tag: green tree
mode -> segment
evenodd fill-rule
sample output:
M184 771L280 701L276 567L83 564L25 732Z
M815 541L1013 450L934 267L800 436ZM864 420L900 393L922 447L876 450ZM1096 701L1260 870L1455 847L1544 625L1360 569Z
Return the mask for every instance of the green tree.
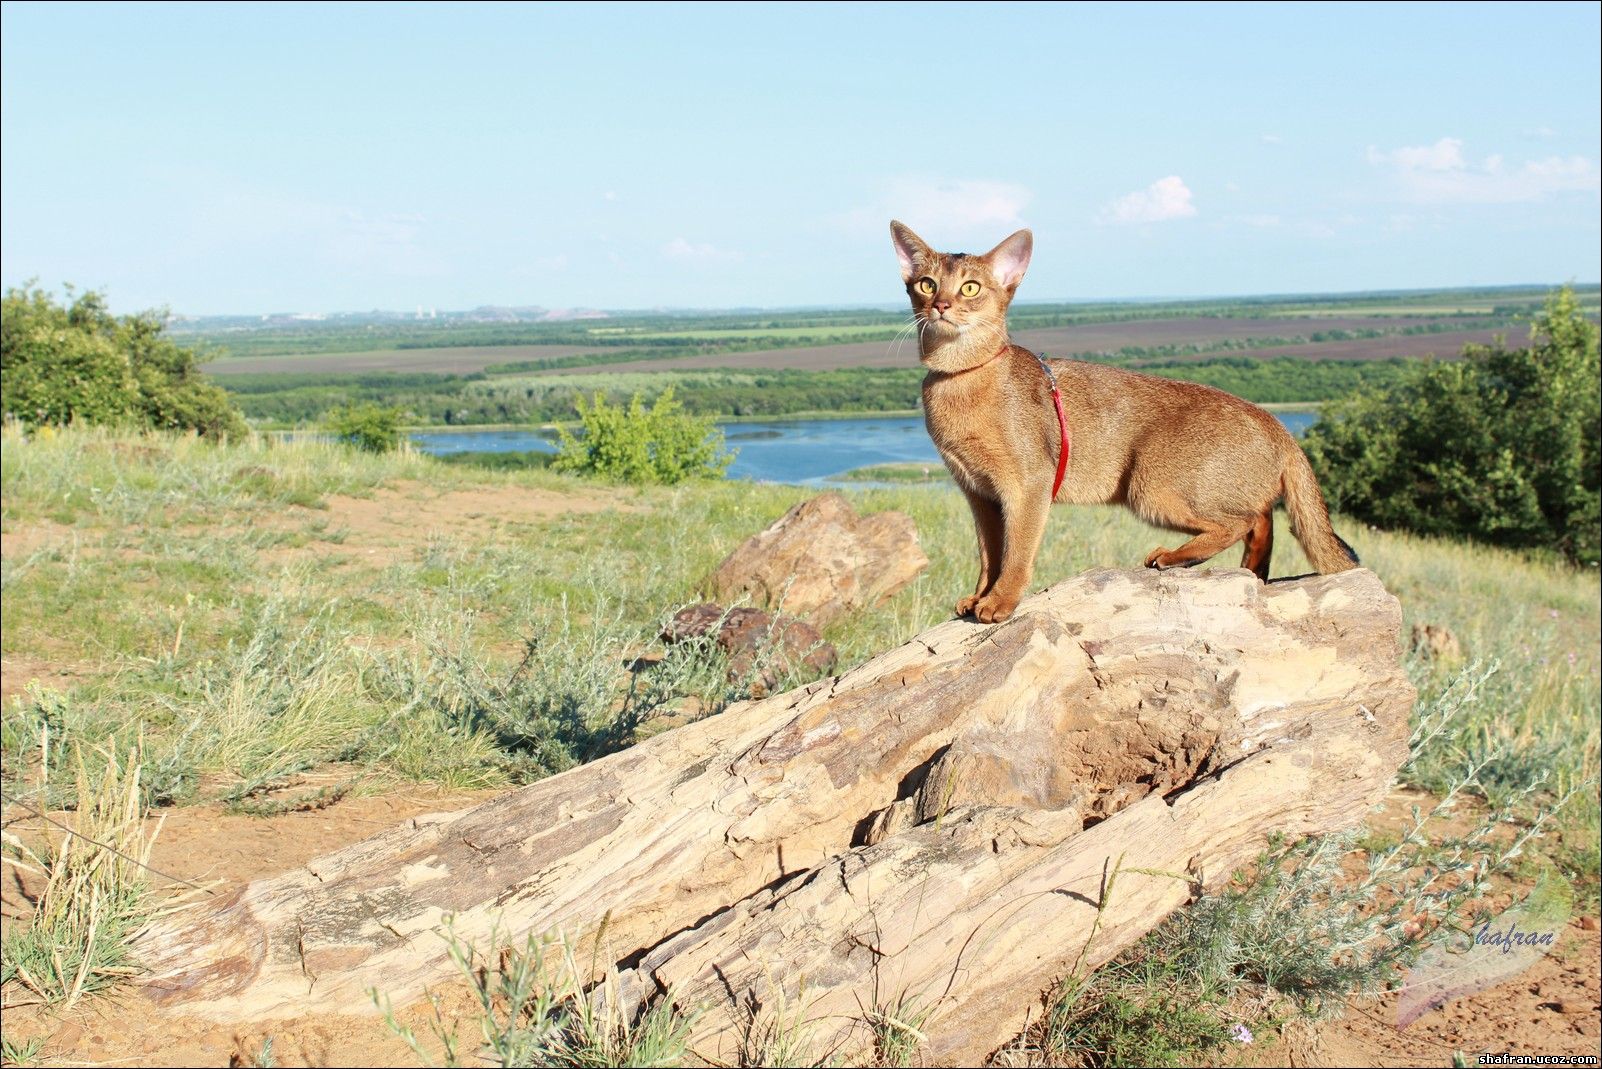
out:
M373 403L364 403L333 408L325 416L323 421L336 440L368 452L387 452L395 449L400 445L402 409L396 406L383 406Z
M1599 514L1599 437L1602 433L1598 326L1583 315L1570 287L1551 294L1533 324L1528 347L1469 346L1460 361L1423 363L1392 386L1361 391L1327 406L1319 423L1310 429L1304 443L1333 506L1379 526L1476 540L1510 547L1551 549L1578 563L1597 564L1602 546L1602 518Z
M192 430L214 438L246 434L247 426L222 389L208 382L199 369L196 354L164 335L162 317L153 311L118 318L108 312L101 294L90 290L74 298L69 288L69 304L58 304L52 294L37 288L10 288L0 304L0 409L27 425L81 423Z
M588 405L580 398L576 403L584 431L580 438L559 429L559 454L552 465L555 470L595 475L621 482L640 484L673 484L689 479L722 477L734 455L724 450L724 437L710 418L686 414L669 386L648 409L639 394L634 395L627 407L608 405L604 393L597 392Z

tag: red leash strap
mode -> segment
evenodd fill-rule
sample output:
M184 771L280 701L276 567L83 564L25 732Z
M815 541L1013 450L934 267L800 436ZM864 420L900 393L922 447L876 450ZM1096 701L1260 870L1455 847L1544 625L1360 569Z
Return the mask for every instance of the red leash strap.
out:
M1060 449L1051 498L1054 502L1063 482L1071 451L1071 441L1059 387L1051 368L1042 354L1035 355L1047 377L1059 426L1060 438Z

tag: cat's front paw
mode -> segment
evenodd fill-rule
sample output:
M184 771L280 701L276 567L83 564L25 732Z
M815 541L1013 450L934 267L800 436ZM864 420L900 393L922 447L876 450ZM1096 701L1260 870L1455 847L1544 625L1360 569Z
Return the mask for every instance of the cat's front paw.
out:
M974 617L981 623L999 623L1009 619L1018 605L1018 600L993 593L978 599L973 608Z
M1169 566L1168 558L1172 555L1172 551L1160 546L1149 553L1145 559L1144 566L1148 568L1162 569Z
M981 599L979 595L975 594L964 597L955 605L955 615L960 618L969 615Z

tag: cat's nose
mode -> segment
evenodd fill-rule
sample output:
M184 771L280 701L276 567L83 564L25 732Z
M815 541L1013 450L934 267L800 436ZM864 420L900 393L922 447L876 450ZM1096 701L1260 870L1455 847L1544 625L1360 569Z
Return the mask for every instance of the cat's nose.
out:
M943 313L951 307L951 301L940 301L938 300L933 303L933 307L938 311Z

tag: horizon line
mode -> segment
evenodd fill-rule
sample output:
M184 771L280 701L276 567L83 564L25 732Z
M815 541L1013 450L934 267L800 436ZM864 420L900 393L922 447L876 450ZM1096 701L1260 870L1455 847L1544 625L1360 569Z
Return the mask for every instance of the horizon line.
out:
M1131 305L1215 301L1283 301L1314 298L1344 299L1438 293L1465 293L1519 290L1554 290L1566 285L1578 291L1602 288L1602 281L1571 281L1554 283L1536 282L1317 291L1284 291L1182 295L1173 294L1087 298L1030 298L1014 301L1012 306L1047 305ZM469 307L444 309L428 306L433 315L457 315L482 309L530 309L592 313L613 316L677 314L796 313L830 311L894 311L901 307L900 302L862 302L858 303L815 303L792 305L735 305L713 306L670 305L630 307L613 307L582 305L548 306L533 304L486 303ZM379 314L416 317L416 312L400 308L334 309L287 309L202 313L175 312L166 307L168 321L231 318L317 315L346 317ZM147 311L161 311L166 306L158 306Z

